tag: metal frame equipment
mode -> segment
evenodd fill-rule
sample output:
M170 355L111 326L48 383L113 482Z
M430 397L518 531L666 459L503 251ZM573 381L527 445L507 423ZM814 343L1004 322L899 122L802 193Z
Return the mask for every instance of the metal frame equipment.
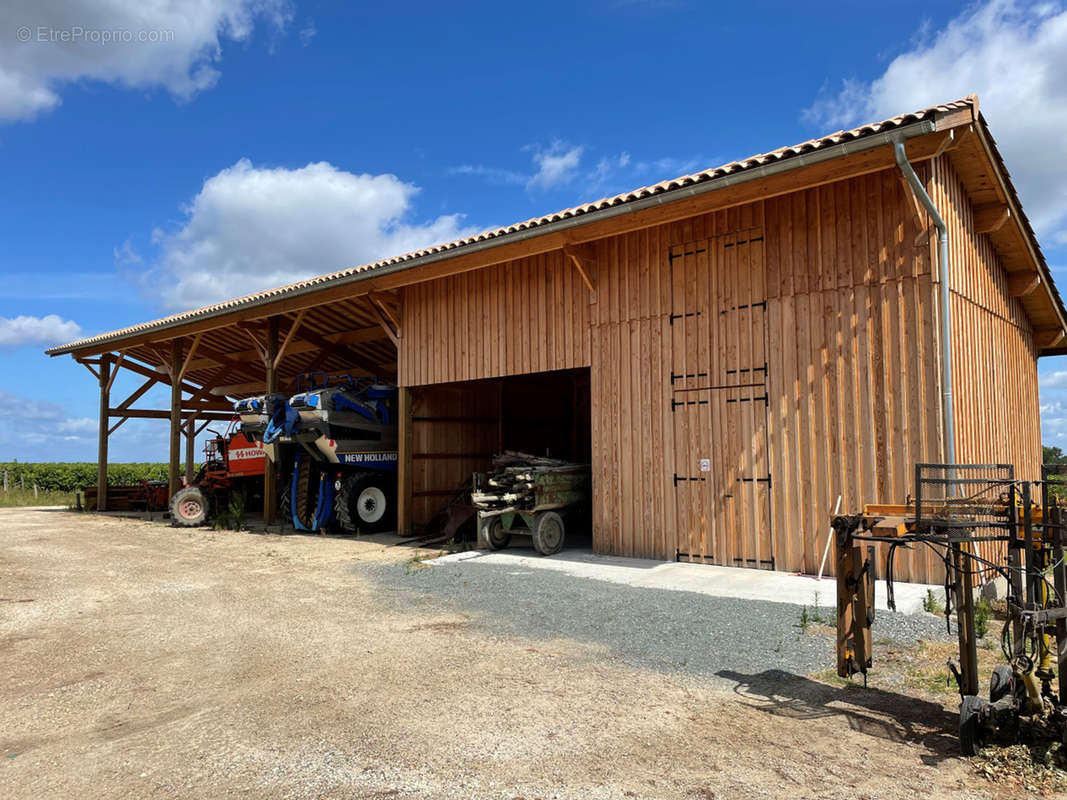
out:
M959 732L962 753L972 755L996 735L1016 736L1024 723L1049 727L1061 738L1067 735L1067 574L1064 563L1064 529L1067 518L1067 465L1044 465L1040 481L1016 480L1014 466L1007 464L918 464L915 468L914 499L904 505L867 505L860 514L837 516L832 520L837 556L837 673L844 678L866 673L872 665L876 545L884 546L889 607L895 608L892 591L893 557L898 548L930 547L945 564L946 620L954 604L959 646L958 663L948 661L961 697ZM975 619L975 587L999 576L1007 580L1006 613L1000 641L1006 663L993 668L987 698L980 697Z

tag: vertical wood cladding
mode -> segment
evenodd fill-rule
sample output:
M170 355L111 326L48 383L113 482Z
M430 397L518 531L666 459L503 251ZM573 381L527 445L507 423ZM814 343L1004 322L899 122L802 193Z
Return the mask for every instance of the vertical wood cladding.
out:
M836 498L846 513L871 502L903 502L912 490L914 462L941 461L941 399L935 236L923 236L896 169L871 174L594 242L596 295L591 295L561 251L404 288L399 370L402 384L416 385L590 366L595 548L600 552L658 558L692 554L695 542L703 561L766 561L768 549L778 570L817 571ZM1006 277L986 236L974 234L969 205L946 159L918 167L951 225L958 460L1009 460L1025 475L1037 468L1039 447L1036 362L1029 325L1018 301L1007 296ZM758 428L728 415L682 424L673 405L682 351L718 369L714 354L736 348L740 330L710 322L719 312L709 287L726 285L729 264L723 258L695 254L698 247L720 255L725 242L753 238L760 233L760 323L765 331L766 445L760 450ZM762 457L768 473L770 530L760 530L757 493L733 510L749 522L726 523L716 499L729 463L755 467ZM713 492L679 505L674 476L698 466L704 448L719 481ZM940 565L929 552L898 552L898 575L904 579L939 581ZM678 296L694 298L706 288L707 324L672 321ZM678 287L672 280L672 254L682 253L693 284ZM729 283L751 286L759 262L747 261L745 282L736 274ZM677 349L680 330L695 337ZM714 537L715 525L726 525L730 535Z
M589 294L573 266L557 251L405 287L401 298L404 318L403 335L398 352L399 382L410 386L459 381L588 366L590 349L588 325Z

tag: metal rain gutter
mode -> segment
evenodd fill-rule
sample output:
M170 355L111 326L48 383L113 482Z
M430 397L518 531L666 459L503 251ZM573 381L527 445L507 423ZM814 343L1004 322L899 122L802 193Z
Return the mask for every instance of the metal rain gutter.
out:
M895 159L900 170L915 196L927 211L938 231L939 240L938 261L940 276L942 366L943 379L942 408L944 428L946 462L950 465L955 465L954 432L954 422L952 401L953 385L952 375L950 281L948 237L947 225L908 160L903 137L894 142ZM949 491L953 493L954 483L948 483ZM948 477L951 482L955 478L951 472Z
M367 269L326 281L209 312L164 323L113 337L105 337L96 341L58 346L44 351L51 356L67 354L83 348L96 347L127 338L167 330L203 320L270 304L277 301L312 294L328 287L343 286L489 249L583 226L757 180L935 132L935 125L929 119L783 159L773 163L743 170L682 188L670 190L648 197L490 238L458 247L375 268Z

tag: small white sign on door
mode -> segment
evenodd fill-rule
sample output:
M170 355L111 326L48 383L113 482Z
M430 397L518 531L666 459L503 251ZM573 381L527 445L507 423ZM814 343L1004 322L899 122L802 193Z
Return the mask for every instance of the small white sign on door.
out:
M699 464L699 468L701 472L710 472L711 468L710 459L700 459Z

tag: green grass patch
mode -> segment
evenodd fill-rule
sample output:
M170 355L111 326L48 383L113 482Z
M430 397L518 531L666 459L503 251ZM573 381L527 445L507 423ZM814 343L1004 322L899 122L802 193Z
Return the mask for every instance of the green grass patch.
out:
M5 492L0 488L0 508L40 506L56 506L75 507L75 497L74 492L49 490L40 490L35 494L32 488L22 489L14 488Z

